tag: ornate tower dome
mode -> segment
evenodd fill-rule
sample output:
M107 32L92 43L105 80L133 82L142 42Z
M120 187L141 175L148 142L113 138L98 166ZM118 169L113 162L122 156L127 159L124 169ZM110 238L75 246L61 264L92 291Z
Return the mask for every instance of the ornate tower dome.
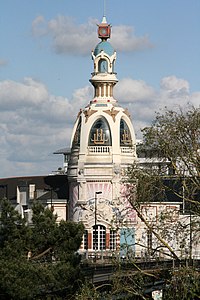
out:
M122 193L124 188L122 184L123 173L126 168L135 161L136 157L135 142L135 135L130 116L127 110L119 106L113 95L113 89L118 80L114 71L114 66L116 58L116 53L111 45L107 40L110 36L111 32L111 27L107 22L104 16L102 22L98 27L98 35L101 40L92 52L92 57L94 64L94 69L90 81L94 87L94 96L86 108L80 110L77 117L72 134L71 145L71 153L68 168L68 177L70 184L70 194L69 217L75 221L81 221L84 223L86 230L83 247L89 251L106 250L114 250L117 246L117 235L120 234L115 229L119 227L119 223L122 217L124 221L128 220L132 223L128 212L123 216L126 207L128 210L128 204Z
M93 102L110 102L114 103L117 101L113 97L113 87L117 82L116 73L114 72L114 68L116 57L116 53L111 44L106 40L110 38L111 30L111 26L107 22L104 15L102 22L98 27L98 35L101 40L97 45L92 53L92 58L94 62L94 72L92 73L92 77L90 81L93 85L95 89L94 97Z
M115 53L114 49L110 43L106 41L102 40L104 41L102 41L98 44L97 45L95 48L94 52L93 53L95 57L101 53L102 52L103 52L106 54L104 55L111 56Z

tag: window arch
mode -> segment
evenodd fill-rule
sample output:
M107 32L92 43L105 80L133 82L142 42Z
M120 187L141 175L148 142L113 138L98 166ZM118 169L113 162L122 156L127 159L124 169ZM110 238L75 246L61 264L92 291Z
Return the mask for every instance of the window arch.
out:
M93 226L93 250L105 250L106 248L106 227L102 225L95 225L97 226Z
M100 59L98 65L98 70L100 73L104 73L108 72L108 62L104 59Z
M107 146L111 146L112 144L110 128L108 123L105 118L101 117L95 121L90 131L89 138L89 143L88 141L89 146L94 146L98 145Z
M130 130L126 122L122 119L121 118L120 125L120 146L132 146L132 140Z

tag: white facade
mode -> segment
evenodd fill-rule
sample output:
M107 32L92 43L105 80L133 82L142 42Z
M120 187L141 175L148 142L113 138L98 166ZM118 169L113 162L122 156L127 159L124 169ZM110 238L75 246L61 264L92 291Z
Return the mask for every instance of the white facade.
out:
M92 52L92 57L94 64L94 69L90 81L94 88L94 97L84 109L80 109L73 129L70 148L66 153L67 157L67 172L69 184L69 219L78 222L83 222L85 229L85 233L81 250L85 250L89 253L98 251L102 253L116 253L126 257L133 254L135 257L162 258L172 257L168 248L152 234L152 230L158 233L174 251L179 258L190 257L199 258L199 254L198 238L194 239L195 233L191 231L191 216L182 213L180 208L183 203L172 199L168 202L144 203L141 207L141 213L150 226L146 225L131 207L126 197L127 191L123 182L125 170L135 162L143 169L149 164L156 168L160 168L170 174L170 165L167 160L157 161L143 157L137 158L135 134L129 112L119 105L113 94L114 85L118 82L114 68L117 54L107 40L110 36L110 26L106 21L104 16L102 23L98 27L99 37L101 41Z
M128 203L123 196L124 190L122 182L124 170L136 160L135 136L133 126L129 114L127 110L119 106L113 95L113 89L118 80L114 71L114 66L116 57L116 53L106 39L110 36L110 26L105 22L105 17L103 22L99 26L99 35L101 41L92 52L92 58L94 62L94 71L90 80L94 88L94 97L90 102L86 108L80 110L77 117L72 134L71 145L71 153L68 164L68 176L70 192L69 199L69 218L76 222L83 221L86 230L83 248L90 251L97 250L115 250L119 244L120 236L120 231L117 229L122 220L128 224L132 224L132 219L131 212L127 213ZM107 33L107 38L103 34L102 27Z
M168 187L168 182L163 183L163 197L157 198L156 202L146 203L142 203L140 209L141 214L148 223L148 228L139 217L137 217L136 226L136 233L135 238L136 242L135 253L136 257L161 258L170 258L174 256L172 254L164 244L165 243L172 249L178 258L183 259L200 259L200 233L199 228L200 220L198 214L195 214L188 203L187 196L185 196L184 180L181 182L181 178L187 179L193 174L195 174L195 169L191 168L190 172L187 172L186 166L177 159L177 171L174 170L169 159L157 157L155 153L141 150L140 146L142 145L142 141L137 141L136 146L138 155L137 160L137 165L139 169L153 170L163 175L163 181L165 180L172 183L172 188ZM163 239L164 243L162 243L151 231L153 230ZM198 199L198 195L196 195L196 202Z

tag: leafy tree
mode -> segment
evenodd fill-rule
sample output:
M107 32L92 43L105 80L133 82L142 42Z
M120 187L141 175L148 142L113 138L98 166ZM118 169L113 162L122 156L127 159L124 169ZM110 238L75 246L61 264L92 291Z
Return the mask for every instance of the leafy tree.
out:
M187 267L185 267L178 270L174 270L171 277L169 282L166 287L164 291L164 299L173 300L187 300L200 299L200 273L196 270L198 269Z
M80 258L76 251L80 248L84 228L82 224L77 224L70 222L63 221L56 223L56 217L49 208L45 208L39 203L34 203L33 208L32 226L28 226L26 222L10 204L8 200L1 200L0 233L0 299L63 299L71 297L79 287L82 277L80 270Z
M26 241L28 237L29 229L27 228L25 219L22 219L20 215L13 208L10 204L8 200L4 199L1 203L0 229L0 251L1 255L5 255L7 257L23 257L24 253L24 249L26 249Z
M162 114L157 114L155 120L150 127L143 129L144 139L143 143L137 148L139 156L147 157L146 163L133 165L127 172L127 178L125 182L127 186L127 195L132 206L146 229L147 232L152 234L152 248L149 255L160 254L178 260L182 258L180 253L186 254L185 250L189 249L191 257L193 244L199 241L200 181L200 112L199 108L187 107L186 109L177 111L167 110ZM153 280L157 281L165 279L166 287L163 292L163 299L167 300L196 299L200 299L200 282L199 271L190 266L163 271L158 269L154 272L150 270L144 271L138 268L138 272L115 272L111 285L107 289L107 293L105 297L98 287L84 286L82 292L77 295L77 299L102 299L113 299L113 295L118 299L149 299L149 296L145 295L144 291L147 286L151 286ZM165 205L168 200L182 203L182 217L176 209L168 211L164 209L155 217L149 217L149 212L148 210L153 202ZM135 268L135 264L134 259L128 262ZM147 246L141 243L140 246L147 250ZM181 250L177 253L177 245ZM142 209L146 206L146 210Z
M185 248L190 248L190 258L192 255L192 244L199 241L199 220L200 202L199 200L200 194L200 108L188 107L186 109L177 111L167 110L162 114L158 113L155 120L151 126L143 129L144 140L142 144L138 146L138 155L146 158L146 163L133 165L127 172L128 177L127 182L129 193L129 200L141 220L146 226L147 230L151 232L156 240L154 250L159 253L161 249L165 252L164 249L175 258L179 259L178 255L175 248L175 239L178 241L180 248L185 240ZM158 217L151 219L148 218L148 205L154 202L164 203L173 199L173 202L182 202L182 210L185 215L180 223L178 217L179 212L175 211L161 212ZM147 207L147 211L146 215L141 209L145 204ZM188 218L192 214L196 216ZM176 218L177 222L173 222Z
M127 178L125 179L129 201L140 219L146 232L143 241L137 239L137 243L147 251L147 235L151 234L151 249L148 253L150 257L155 254L179 260L188 253L188 257L192 259L192 248L199 243L200 231L199 229L200 223L199 215L200 209L200 108L188 107L184 110L180 109L179 111L167 110L163 113L158 113L155 120L151 126L143 129L144 140L137 148L138 156L147 158L144 163L137 163L127 170ZM199 272L191 267L177 269L171 273L167 280L167 287L164 293L163 299L199 299ZM182 203L180 206L181 212L175 209L168 211L165 204L170 201ZM150 216L151 205L156 202L161 207L158 215L154 216Z
M189 209L196 208L195 213L199 213L200 203L198 200L200 187L200 109L193 107L186 107L185 110L174 111L172 110L166 110L164 114L157 114L155 120L151 126L143 129L144 141L142 148L149 152L149 157L155 157L160 159L160 167L158 174L160 176L165 176L165 178L175 178L174 183L177 184L177 180L181 185L182 189L178 189L173 185L171 188L172 192L178 197L185 200L185 201L195 205L192 208L191 204ZM168 168L168 172L166 175L166 170L161 168L166 165ZM169 191L170 187L165 184L165 186Z

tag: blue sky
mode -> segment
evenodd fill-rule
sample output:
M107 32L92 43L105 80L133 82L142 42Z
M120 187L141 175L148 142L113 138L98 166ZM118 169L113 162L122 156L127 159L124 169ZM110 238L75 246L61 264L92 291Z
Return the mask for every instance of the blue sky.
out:
M79 0L2 0L0 6L0 144L0 177L47 174L62 165L62 157L51 154L56 150L69 145L73 123L80 108L85 106L92 99L93 91L89 81L93 67L91 56L91 51L98 42L96 24L101 21L103 14L103 1ZM138 1L130 0L106 0L106 13L107 19L112 25L112 36L110 41L117 52L117 58L116 69L119 81L115 89L115 96L122 105L130 110L132 117L137 137L140 137L140 129L150 123L154 117L154 112L166 106L170 107L184 106L188 101L198 107L200 103L200 78L199 74L200 64L200 37L199 33L200 23L200 0L170 0L166 1L156 0L142 0Z

